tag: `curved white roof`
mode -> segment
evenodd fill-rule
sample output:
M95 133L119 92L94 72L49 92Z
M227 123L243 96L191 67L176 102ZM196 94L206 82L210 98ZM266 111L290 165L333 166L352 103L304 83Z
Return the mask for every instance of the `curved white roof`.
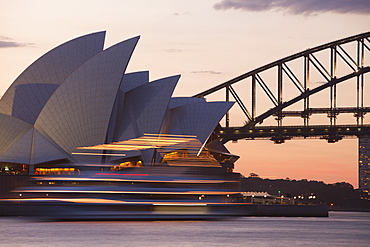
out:
M169 133L173 134L196 135L201 143L204 143L222 118L232 106L235 103L231 102L202 102L200 103L188 104L171 109L170 113L171 117L169 129Z
M162 123L165 114L172 94L178 81L181 76L173 76L154 81L135 88L125 94L125 99L123 115L125 116L121 126L122 130L119 140L124 140L134 138L142 135L145 133L159 133Z
M23 137L31 128L32 130L32 125L29 124L23 121L8 115L2 114L0 114L0 154L1 154L11 145L15 143L18 139Z
M95 55L102 51L104 44L105 32L98 32L76 38L58 46L45 54L34 62L25 70L19 76L8 89L1 99L0 102L0 113L16 116L29 115L28 109L23 107L27 105L31 108L41 109L39 103L46 103L29 100L33 98L39 98L40 94L38 90L43 90L46 89L38 84L53 84L58 85L64 81L68 76L82 64ZM35 84L32 90L27 91L28 95L25 97L25 90L18 86L25 85ZM43 98L51 95L44 92L43 92ZM31 121L35 119L35 116L30 116ZM17 97L18 93L22 95ZM38 115L38 112L33 113Z
M74 155L78 147L89 146L136 138L146 133L159 134L175 134L196 135L201 142L205 142L212 131L233 103L227 102L207 102L203 99L185 97L171 98L180 77L179 75L163 78L150 82L148 70L124 74L139 37L135 37L119 43L103 51L105 32L99 32L80 37L58 46L31 64L13 83L0 101L0 162L8 162L26 164L37 164L63 160L76 163L94 163L109 162L118 158L96 156ZM153 161L154 149L142 151L130 151L127 157L140 156L144 164ZM101 154L102 150L94 153Z
M139 36L131 39L124 41L101 52L83 64L69 76L66 79L53 94L45 105L36 121L37 129L41 128L44 131L64 150L69 153L74 152L77 147L91 145L105 142L110 117L117 93L124 73L130 58L139 38ZM92 157L88 162L100 162L97 157ZM80 162L84 162L88 157L82 156L77 158Z

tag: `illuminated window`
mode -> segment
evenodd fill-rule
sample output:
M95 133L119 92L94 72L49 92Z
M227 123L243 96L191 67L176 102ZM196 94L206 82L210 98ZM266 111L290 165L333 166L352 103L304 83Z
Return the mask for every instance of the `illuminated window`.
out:
M73 168L36 168L35 171L35 175L73 175L77 169Z
M124 169L128 167L141 167L142 165L142 161L140 160L138 161L129 161L123 162L118 165L112 167L112 168L110 169L115 171Z

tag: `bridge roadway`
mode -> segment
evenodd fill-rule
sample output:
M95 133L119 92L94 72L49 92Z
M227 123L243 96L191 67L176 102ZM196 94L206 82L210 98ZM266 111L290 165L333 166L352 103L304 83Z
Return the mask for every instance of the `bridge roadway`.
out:
M286 117L308 117L313 114L327 114L329 118L330 117L334 118L341 113L353 113L355 117L359 117L357 118L363 117L366 113L370 113L370 107L338 107L334 108L309 108L303 111L281 111L274 114L273 115L281 118Z
M315 138L326 139L329 143L333 143L345 138L356 138L362 136L370 136L370 125L312 125L308 126L255 126L233 127L221 127L218 129L216 134L220 137L223 143L230 141L236 141L240 139L252 140L259 139L268 139L273 141L278 144L283 143L287 140L298 138Z

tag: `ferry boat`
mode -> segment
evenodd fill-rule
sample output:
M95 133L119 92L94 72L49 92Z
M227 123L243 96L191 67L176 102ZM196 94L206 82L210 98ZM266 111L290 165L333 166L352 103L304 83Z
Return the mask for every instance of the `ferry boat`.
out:
M116 171L83 171L77 175L33 176L28 185L13 190L14 198L6 199L7 203L17 207L20 215L37 217L46 220L177 220L188 220L217 219L228 217L240 216L242 203L238 203L240 196L240 175L236 173L226 173L218 167L184 167L155 166L151 167L130 167Z
M119 163L114 164L78 165L72 168L52 169L37 168L28 185L13 190L13 198L2 200L2 205L7 204L17 209L16 215L34 216L54 220L154 220L177 219L216 219L241 215L243 205L240 184L240 174L232 171L234 161L239 157L225 152L210 152L211 147L203 148L198 140L192 137L161 137L148 135L142 137L109 145L105 144L79 148L86 150L106 150L110 149L119 150L125 149L130 150L134 147L141 149L154 146L161 162L143 165L142 160L137 156L123 158ZM68 170L67 174L61 174L62 170ZM74 153L79 156L87 153ZM177 148L168 148L173 144Z

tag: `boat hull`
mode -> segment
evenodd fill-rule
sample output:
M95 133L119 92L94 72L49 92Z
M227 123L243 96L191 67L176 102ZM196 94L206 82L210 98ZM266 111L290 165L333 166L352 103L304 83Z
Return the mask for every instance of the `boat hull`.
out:
M30 200L26 201L16 200L11 201L2 201L0 208L3 215L12 216L18 216L29 217L34 219L52 221L61 221L100 220L213 220L234 217L239 217L243 215L242 209L244 203L178 203L180 202L167 203L79 203L60 201L34 201Z

